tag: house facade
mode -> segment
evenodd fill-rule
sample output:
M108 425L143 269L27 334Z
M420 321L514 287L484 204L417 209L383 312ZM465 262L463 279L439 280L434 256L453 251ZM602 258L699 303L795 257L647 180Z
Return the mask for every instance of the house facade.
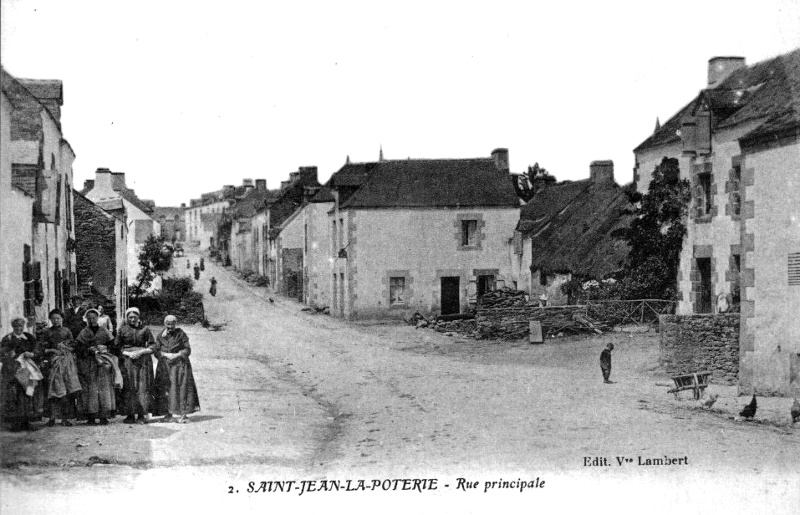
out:
M749 66L742 57L713 58L708 63L708 86L635 150L637 187L645 192L652 172L665 156L679 161L681 177L689 180L692 186L692 202L678 277L679 293L678 314L713 313L730 308L741 311L739 384L741 394L796 395L800 392L800 319L795 315L800 309L800 201L800 88L800 49Z
M510 246L519 216L519 203L509 171L507 149L496 149L491 158L382 161L366 164L346 164L329 183L333 191L334 207L328 214L330 230L330 254L333 264L330 275L331 315L348 318L403 318L416 312L425 313L453 314L468 310L482 293L511 282L513 274Z
M298 225L302 224L302 230L304 302L315 308L331 307L331 282L334 260L331 249L332 235L328 213L334 209L334 198L330 189L326 186L316 193L302 209L297 217Z
M10 203L3 206L4 246L10 247L4 254L3 267L6 286L11 294L5 308L10 314L26 316L32 330L34 323L46 323L48 311L55 308L62 309L76 289L72 195L74 152L63 136L60 117L63 100L63 87L61 81L49 80L17 79L2 69L2 90L6 98L3 131L8 131L7 147L4 153L4 173L3 200ZM22 305L19 304L19 282L23 283ZM30 202L25 197L32 199L30 216L25 222ZM10 160L10 178L7 167Z
M3 244L0 248L0 291L4 292L0 298L0 333L5 334L11 331L10 319L25 314L26 287L20 265L25 262L25 247L30 247L32 240L32 224L34 196L12 185L11 138L11 123L13 106L3 88L0 92L0 207L0 240Z
M125 208L121 199L104 201L105 209L92 202L78 191L74 191L74 202L76 245L76 263L78 288L83 299L91 299L93 305L113 305L117 326L121 326L128 304L128 271L127 262L128 256L127 241L128 237Z
M97 168L94 181L87 181L83 193L85 197L102 208L109 210L117 209L120 202L123 206L127 228L126 235L127 271L126 276L129 282L133 285L140 271L138 256L142 246L151 235L156 236L161 235L161 225L152 218L153 211L152 207L140 199L133 190L127 188L124 173L113 172L106 168Z

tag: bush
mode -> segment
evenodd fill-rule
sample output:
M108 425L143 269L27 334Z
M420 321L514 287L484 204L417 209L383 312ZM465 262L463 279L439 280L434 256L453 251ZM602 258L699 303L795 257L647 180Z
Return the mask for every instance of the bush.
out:
M204 319L203 294L192 290L194 282L190 277L180 277L178 278L163 278L161 292L153 296L144 296L131 299L130 306L139 308L143 323L150 325L162 325L165 317L169 314L176 316L180 324L189 324L200 323Z
M256 286L263 287L268 287L270 284L269 278L266 275L255 274L247 280Z

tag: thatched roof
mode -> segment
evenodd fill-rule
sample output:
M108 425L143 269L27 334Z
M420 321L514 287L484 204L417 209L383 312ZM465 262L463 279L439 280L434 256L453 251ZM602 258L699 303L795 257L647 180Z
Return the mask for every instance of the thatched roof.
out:
M615 184L596 184L588 179L579 181L553 185L537 193L529 203L522 208L518 229L532 242L532 254L531 271L542 270L548 273L570 273L583 277L601 279L621 269L629 252L628 244L612 237L611 232L618 228L627 227L633 215L623 213L630 206L623 189Z

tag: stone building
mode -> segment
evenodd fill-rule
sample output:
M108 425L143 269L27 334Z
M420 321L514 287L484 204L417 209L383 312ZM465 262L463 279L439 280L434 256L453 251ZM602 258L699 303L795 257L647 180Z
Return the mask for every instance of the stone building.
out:
M237 270L258 272L261 260L258 251L263 242L263 230L260 224L262 217L257 216L264 211L273 194L267 188L265 179L258 179L254 188L248 188L244 196L235 200L231 207L226 211L225 220L231 223L230 240L221 244L226 245L231 263Z
M11 137L11 123L13 106L3 87L0 91L0 239L3 243L0 247L0 312L0 334L5 334L11 331L10 321L12 317L24 315L25 309L25 282L18 265L25 262L25 247L31 245L32 237L32 224L34 196L16 186L12 186Z
M138 256L142 245L150 235L161 235L161 225L153 219L153 207L139 198L133 190L127 187L124 173L113 172L106 168L97 168L95 175L95 180L86 180L83 192L85 197L107 211L117 209L121 201L124 210L127 229L126 235L127 269L126 276L129 282L135 281L140 271Z
M1 272L3 299L0 324L5 328L8 316L24 315L31 325L46 322L49 310L56 308L62 309L76 289L72 195L74 152L63 135L60 117L63 100L62 81L50 80L16 79L4 70L0 71L4 101L2 130L3 136L3 176L2 183L3 217L0 225L3 241Z
M634 150L636 161L635 177L639 191L646 191L654 168L666 157L679 159L681 177L691 181L693 196L687 234L681 255L678 314L713 313L730 306L741 311L739 383L741 393L765 395L800 394L800 250L800 74L800 48L791 52L748 66L743 57L715 57L708 61L708 84L671 118Z
M127 304L128 287L127 264L127 224L125 210L122 199L104 201L105 209L95 204L78 191L73 191L75 220L77 281L82 298L91 300L93 305L102 304L108 306L113 305L118 327L122 323Z
M303 224L298 221L298 216L311 199L321 188L318 178L318 171L316 166L305 166L290 174L288 180L282 182L281 188L269 205L269 230L267 231L266 260L268 267L267 273L276 290L303 301L305 288L303 246Z
M153 218L158 222L161 227L161 234L167 241L174 242L184 242L186 233L185 226L185 204L180 207L165 207L153 206Z
M330 230L330 257L333 261L330 273L331 314L346 318L399 318L416 312L450 314L466 311L482 293L512 281L512 239L519 216L520 204L510 177L507 149L496 149L490 158L381 160L376 163L347 164L329 181L335 205L328 215Z
M571 181L544 186L522 209L518 226L519 241L514 248L519 258L518 273L519 279L518 288L529 293L532 300L546 299L548 305L564 305L571 301L560 287L574 277L584 280L601 280L621 270L629 251L627 244L611 236L614 230L628 226L632 216L623 212L630 207L625 192L615 183L613 161L593 161L590 166L590 179Z

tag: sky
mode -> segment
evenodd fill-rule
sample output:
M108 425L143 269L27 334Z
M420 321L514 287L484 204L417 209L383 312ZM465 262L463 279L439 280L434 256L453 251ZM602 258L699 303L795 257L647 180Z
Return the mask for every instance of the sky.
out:
M0 57L6 70L16 77L63 80L62 132L77 154L73 169L78 187L100 166L122 173L141 198L154 199L158 205L176 205L246 178L266 178L268 187L275 188L300 166L318 166L321 183L347 161L376 161L382 146L386 159L488 157L494 148L508 147L512 172L520 173L536 161L560 180L587 178L592 160L613 159L617 183L632 181L633 149L651 134L657 118L666 121L706 85L708 58L721 55L743 55L750 64L800 47L800 2L794 0L630 2L617 1L527 2L404 2L142 1L137 2L0 0Z

